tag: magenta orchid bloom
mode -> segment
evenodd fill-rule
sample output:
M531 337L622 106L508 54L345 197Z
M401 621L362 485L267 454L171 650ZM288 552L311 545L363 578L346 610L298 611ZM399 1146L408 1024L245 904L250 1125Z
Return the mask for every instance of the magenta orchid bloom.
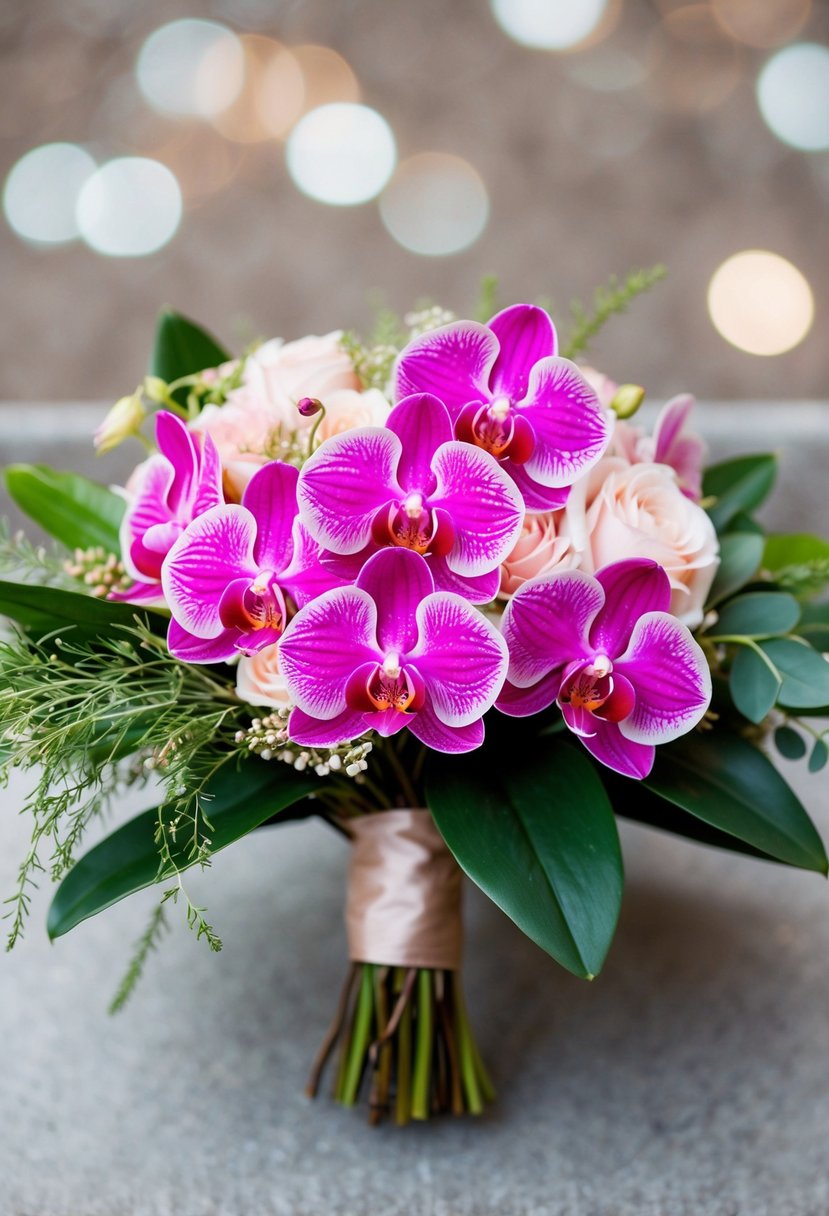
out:
M567 725L600 762L623 775L644 779L653 767L656 744L673 740L693 728L703 716L711 699L711 675L704 655L687 628L666 612L672 595L668 578L661 565L646 559L631 559L606 566L593 577L578 571L559 572L527 583L517 591L505 610L502 626L510 654L509 678L496 704L501 711L513 716L527 716L557 702Z
M519 491L490 454L454 440L451 418L443 403L430 394L416 394L399 403L389 416L387 426L358 428L327 439L308 460L301 471L297 493L301 520L318 543L333 555L326 564L349 580L355 578L367 556L386 546L404 547L426 558L436 585L441 590L456 592L477 603L489 602L498 591L500 564L512 550L521 530L525 510Z
M647 436L642 429L626 422L618 424L614 436L614 446L630 463L649 462L668 465L676 472L679 486L685 496L698 502L702 495L702 472L706 449L705 443L699 435L686 429L686 424L695 403L694 397L688 394L681 394L668 401L658 413L652 436Z
M134 586L112 597L133 601L159 598L162 563L174 543L194 518L223 501L221 464L215 447L208 435L201 442L176 415L163 410L156 417L156 439L159 451L138 467L135 494L124 515L120 534L122 558L127 573L136 581Z
M427 746L442 752L463 753L481 745L484 735L482 716L492 705L507 673L507 644L494 626L459 595L437 591L425 559L408 549L397 548L380 551L366 562L354 586L329 591L302 609L290 622L279 645L280 665L294 706L288 725L289 737L300 745L330 747L355 739L372 728L387 737L406 727Z
M410 342L398 358L395 374L395 395L399 398L418 392L434 393L446 405L454 421L456 437L488 451L501 462L520 489L529 511L544 511L564 506L572 483L593 466L605 452L611 433L611 419L575 363L557 356L557 339L552 321L543 309L530 305L516 305L497 313L487 325L462 320L426 333Z
M241 503L215 506L194 520L175 543L162 566L162 586L173 617L167 643L174 657L199 664L225 660L240 652L254 653L279 639L285 627L289 612L288 596L298 607L342 582L319 564L319 548L298 521L296 495L297 469L275 460L259 469L247 486Z

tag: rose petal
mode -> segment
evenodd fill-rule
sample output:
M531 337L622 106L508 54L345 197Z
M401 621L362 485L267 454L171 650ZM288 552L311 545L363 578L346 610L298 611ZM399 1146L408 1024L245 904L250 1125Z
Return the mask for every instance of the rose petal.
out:
M603 589L595 580L579 571L572 570L559 572L530 581L521 586L506 606L502 623L502 629L510 654L509 681L521 688L528 688L550 672L578 659L589 657L592 653L587 640L590 627L604 601Z
M532 305L518 304L500 311L489 321L488 326L498 339L500 350L490 375L490 388L493 396L505 396L511 403L517 403L526 396L531 368L542 358L555 356L557 348L556 333L551 319L543 309Z
M494 334L483 325L470 321L460 321L431 331L415 339L406 346L398 358L394 373L395 400L400 400L414 393L431 393L443 401L453 419L465 404L473 400L485 401L489 399L488 380L498 354L498 341Z
M330 748L353 740L367 732L366 715L348 709L323 721L309 715L299 708L293 708L288 721L288 735L291 740L304 746Z
M409 657L425 680L435 713L448 726L465 726L482 716L494 703L506 676L508 661L507 647L503 637L491 622L457 595L439 592L423 600L417 610L419 641Z
M242 577L254 578L257 569L252 552L256 535L256 522L252 514L242 506L230 504L214 507L192 522L172 547L162 567L161 579L165 597L173 615L188 632L205 639L217 637L223 628L219 613L220 599L227 585L234 579Z
M315 539L325 548L340 554L356 553L370 543L372 519L381 507L402 497L394 474L401 452L401 443L396 435L384 428L360 428L327 439L305 463L298 481L297 494L301 521Z
M417 645L418 635L417 609L423 599L434 592L435 585L427 563L419 554L405 548L387 548L377 553L366 562L357 579L356 586L372 597L377 609L376 637L381 651L385 654L394 652L403 657Z
M280 663L292 701L313 717L329 720L346 709L345 689L349 677L357 666L370 661L381 662L384 657L378 649L376 639L377 610L374 602L366 592L357 588L340 588L328 592L309 603L290 621L280 641Z
M596 650L616 659L628 646L633 627L642 615L649 612L668 612L671 598L670 581L662 566L646 558L637 558L617 562L604 567L594 575L605 591L605 602L590 630L590 644Z
M453 441L441 446L435 454L433 465L438 483L429 505L447 510L455 528L455 541L447 557L447 564L455 573L465 576L484 574L498 566L512 550L520 534L524 516L524 505L520 494L511 479L490 454L474 446Z
M433 457L439 447L453 438L452 422L447 409L437 397L427 393L418 393L405 398L391 411L386 425L401 441L402 450L397 467L397 481L404 491L420 491L425 497L432 493L435 483L435 476L432 470Z
M436 751L451 754L465 753L480 747L484 739L484 724L480 718L464 726L449 726L438 718L427 696L427 702L418 713L410 716L407 723L412 734L427 746Z
M527 397L519 408L531 424L536 436L536 445L525 467L531 478L538 483L551 487L568 487L600 459L609 441L611 430L610 423L595 394L575 364L563 358L557 357L542 360L532 369Z
M626 739L645 744L664 743L685 734L701 720L710 702L712 689L710 670L704 654L685 626L665 612L650 612L641 617L634 627L627 650L614 664L614 669L629 678L636 692L636 703L630 716L618 724Z
M596 719L596 732L588 737L581 737L581 742L594 757L607 767L625 776L641 780L649 775L656 755L654 746L632 741L621 734L619 725L612 723L606 723Z
M554 703L561 683L561 671L555 670L540 679L537 683L525 688L519 688L507 679L494 704L500 712L512 717L523 717L532 715L542 711Z
M271 570L279 574L291 561L293 521L297 514L296 486L299 475L297 468L278 461L272 461L256 471L245 489L241 504L256 518L257 534L254 549L254 557L259 568Z

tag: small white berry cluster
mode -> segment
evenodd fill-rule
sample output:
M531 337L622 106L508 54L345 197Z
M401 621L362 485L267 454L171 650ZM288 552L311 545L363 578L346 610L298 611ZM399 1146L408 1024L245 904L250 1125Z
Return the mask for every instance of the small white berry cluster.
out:
M456 320L456 315L450 310L445 309L438 305L433 305L404 315L404 322L410 331L410 338L415 338L439 328Z
M333 748L305 748L289 740L287 730L288 709L279 709L262 718L254 718L249 729L236 731L235 742L239 745L246 745L247 750L265 760L277 760L289 764L299 773L309 768L319 776L327 776L333 773L342 773L350 778L359 779L368 766L366 758L372 750L373 744L368 741L343 744Z
M125 591L131 582L120 560L115 554L109 553L101 546L84 549L76 548L72 557L64 561L64 569L69 575L82 581L90 590L92 595L98 598L103 598L113 591Z

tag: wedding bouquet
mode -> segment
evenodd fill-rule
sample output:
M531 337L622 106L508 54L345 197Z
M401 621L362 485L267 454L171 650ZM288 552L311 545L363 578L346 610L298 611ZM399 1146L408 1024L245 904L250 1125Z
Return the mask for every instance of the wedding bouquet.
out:
M0 646L0 763L37 774L25 808L33 838L8 905L10 947L20 935L38 874L59 882L47 919L52 939L139 889L159 883L160 898L112 1005L125 1002L175 902L214 951L222 941L186 888L186 871L260 826L318 814L351 843L346 916L351 963L335 1018L311 1072L311 1094L334 1053L334 1096L349 1106L367 1091L371 1120L481 1111L493 1091L474 1039L460 984L462 870L548 955L588 980L599 974L617 922L624 878L615 817L623 815L703 842L826 874L827 856L808 814L766 754L770 746L819 772L827 760L829 605L819 597L829 578L829 544L809 534L766 536L752 515L773 486L775 458L756 454L704 467L704 443L689 427L692 397L674 397L649 432L630 421L645 394L574 362L599 324L657 276L641 274L602 293L563 347L544 308L519 303L474 322L428 307L362 341L351 333L263 343L235 359L183 316L162 314L149 376L108 414L94 439L100 453L133 436L147 451L123 488L107 488L74 473L21 464L5 472L9 496L58 543L51 550L5 534L0 611L10 622ZM87 828L127 787L142 785L155 805L80 853Z

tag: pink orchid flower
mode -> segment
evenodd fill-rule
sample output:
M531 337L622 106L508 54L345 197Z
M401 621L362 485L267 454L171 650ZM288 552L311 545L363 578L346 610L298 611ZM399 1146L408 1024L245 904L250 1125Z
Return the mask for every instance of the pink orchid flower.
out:
M613 438L613 448L631 464L646 462L669 465L676 473L680 488L685 496L698 502L702 495L702 473L706 449L705 443L699 435L686 429L686 424L695 403L694 397L688 394L681 394L668 401L661 409L655 423L652 436L646 435L642 428L623 422L618 423Z
M160 579L163 560L175 542L194 518L223 501L221 468L216 448L208 435L202 440L189 432L183 421L170 412L162 411L156 416L156 439L159 450L136 469L134 495L123 517L120 534L122 558L127 573L136 581L134 586L112 597L133 601L158 600L161 595Z
M434 393L449 409L458 439L477 445L495 456L518 485L529 511L547 511L565 505L571 484L598 461L609 443L612 421L575 363L557 356L557 338L550 316L540 307L519 304L501 311L486 325L462 320L433 330L413 340L400 354L395 368L395 392L397 399L416 392Z
M506 675L508 657L504 639L490 622L459 595L437 591L426 560L413 551L397 547L376 553L362 568L355 586L329 591L303 608L290 622L280 644L280 665L294 708L288 723L289 738L303 745L329 747L357 738L371 728L388 737L406 727L427 746L442 752L466 752L481 745L484 735L482 716L492 705Z
M654 762L656 744L673 740L693 728L705 713L711 698L711 675L704 654L687 629L667 612L672 590L663 567L647 559L631 559L606 566L593 577L578 571L559 572L524 584L507 605L502 624L510 655L508 680L495 705L503 712L518 717L536 713L557 701L567 725L600 762L625 776L646 778Z
M403 401L390 413L386 427L361 427L327 439L303 466L297 490L301 521L332 558L324 559L330 568L349 580L355 578L366 558L379 549L388 546L407 548L426 558L437 588L457 593L477 603L489 602L499 590L499 565L511 551L521 531L524 509L520 493L492 455L454 440L451 418L444 404L431 394L416 394Z
M285 628L290 610L288 596L300 607L319 593L342 582L319 565L319 548L298 521L296 495L297 469L280 462L272 462L257 471L249 483L240 504L217 505L195 519L174 544L162 566L162 586L173 617L167 642L172 656L189 662L204 663L226 660L240 652L252 654L277 641Z

